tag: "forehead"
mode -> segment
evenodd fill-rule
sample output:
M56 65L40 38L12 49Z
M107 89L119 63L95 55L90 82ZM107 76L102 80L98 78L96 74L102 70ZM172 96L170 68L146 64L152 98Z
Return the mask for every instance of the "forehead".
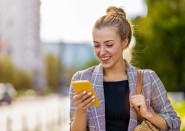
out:
M93 39L106 38L114 38L119 37L117 33L117 29L115 27L109 26L105 26L107 27L95 28L94 28L92 33L93 37Z

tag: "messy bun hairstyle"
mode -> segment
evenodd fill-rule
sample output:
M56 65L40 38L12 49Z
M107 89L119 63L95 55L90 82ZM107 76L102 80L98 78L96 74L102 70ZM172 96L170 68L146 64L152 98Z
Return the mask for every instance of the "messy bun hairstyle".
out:
M121 41L126 40L124 39L128 38L128 46L131 40L132 36L132 34L131 23L126 19L126 15L125 11L121 8L113 7L115 6L111 6L109 7L108 7L106 11L106 15L103 16L98 19L95 23L94 28L100 29L101 28L107 26L111 26L116 27L118 32L117 32L121 39Z

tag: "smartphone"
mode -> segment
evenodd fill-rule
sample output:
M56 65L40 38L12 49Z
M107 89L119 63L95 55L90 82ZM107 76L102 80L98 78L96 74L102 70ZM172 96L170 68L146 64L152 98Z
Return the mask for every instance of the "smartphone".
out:
M99 101L97 96L91 84L88 80L81 80L77 81L73 81L72 83L72 86L76 94L78 94L84 91L89 92L93 93L91 94L95 96L95 100L92 104L91 106L99 106L100 105L100 101Z

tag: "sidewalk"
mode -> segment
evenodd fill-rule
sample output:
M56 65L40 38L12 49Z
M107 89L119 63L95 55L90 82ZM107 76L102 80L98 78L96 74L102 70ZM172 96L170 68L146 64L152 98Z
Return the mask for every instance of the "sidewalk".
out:
M10 105L0 107L0 123L1 131L69 131L69 98L67 97L61 97L57 95L49 95L51 96L42 97L38 97L26 99L22 99L14 102Z

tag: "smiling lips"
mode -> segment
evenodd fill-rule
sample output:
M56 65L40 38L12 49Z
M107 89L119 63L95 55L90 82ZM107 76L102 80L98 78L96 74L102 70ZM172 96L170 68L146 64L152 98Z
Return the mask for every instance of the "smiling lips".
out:
M111 57L100 57L101 61L104 63L108 62Z

